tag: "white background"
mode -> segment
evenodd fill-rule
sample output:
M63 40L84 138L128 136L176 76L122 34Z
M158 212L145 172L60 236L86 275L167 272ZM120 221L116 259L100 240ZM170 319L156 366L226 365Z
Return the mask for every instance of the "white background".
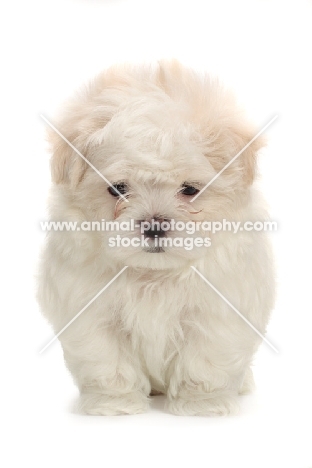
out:
M62 467L73 466L142 467L193 466L259 468L312 468L311 297L311 123L312 85L311 58L311 3L298 1L197 1L67 0L13 1L1 8L1 166L1 286L1 424L5 428L0 457L4 459L2 466ZM64 365L59 344L55 343L39 357L38 351L52 336L51 329L41 316L34 297L34 271L44 236L39 227L39 221L45 218L45 202L50 181L49 160L44 139L45 124L39 117L40 112L51 118L56 107L83 82L108 65L123 60L145 61L174 56L187 64L216 74L233 87L260 129L277 113L279 117L266 133L269 143L259 162L262 175L262 186L271 207L272 218L279 222L278 232L272 234L278 271L278 298L267 335L279 350L278 356L266 344L262 345L255 360L256 393L243 399L241 412L238 416L226 418L176 417L163 412L164 397L155 397L149 414L111 418L79 416L71 413L70 406L77 392Z

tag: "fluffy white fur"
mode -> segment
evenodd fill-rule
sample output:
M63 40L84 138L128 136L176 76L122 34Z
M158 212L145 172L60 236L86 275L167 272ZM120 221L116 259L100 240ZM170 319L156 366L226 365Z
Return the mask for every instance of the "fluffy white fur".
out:
M58 333L126 264L128 268L60 337L66 363L80 390L80 409L87 414L104 415L140 413L147 410L151 393L166 393L169 411L176 414L201 415L227 414L237 410L238 395L249 391L252 384L251 361L261 339L189 266L194 265L261 333L265 331L273 301L274 284L271 254L265 232L221 232L210 237L213 245L188 251L182 248L168 248L165 252L150 253L138 248L109 248L106 239L115 233L95 232L50 232L40 265L39 300L43 312ZM176 193L185 181L202 188L256 133L236 104L233 96L216 81L196 73L174 61L160 63L155 67L125 65L111 68L100 75L69 102L56 126L111 183L126 182L130 189L128 203L120 202L115 213L116 199L108 193L106 183L55 133L51 131L53 185L50 202L50 220L113 220L117 212L117 220L164 218L186 221L219 220L224 218L239 221L266 220L267 216L263 202L253 188L256 154L263 144L259 138L192 204L189 197ZM118 233L127 236L139 236L138 232ZM203 232L192 237L208 236ZM182 233L169 233L171 237Z

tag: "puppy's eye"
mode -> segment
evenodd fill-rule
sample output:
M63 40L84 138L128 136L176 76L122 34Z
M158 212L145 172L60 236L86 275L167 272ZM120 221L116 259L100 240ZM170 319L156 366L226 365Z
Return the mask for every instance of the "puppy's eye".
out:
M189 196L196 195L199 191L200 190L196 188L191 185L184 183L180 191L181 194Z
M113 186L109 186L108 189L107 189L110 194L115 197L119 197L120 196L119 194L125 195L128 191L128 186L124 183L119 183L117 184L113 184Z

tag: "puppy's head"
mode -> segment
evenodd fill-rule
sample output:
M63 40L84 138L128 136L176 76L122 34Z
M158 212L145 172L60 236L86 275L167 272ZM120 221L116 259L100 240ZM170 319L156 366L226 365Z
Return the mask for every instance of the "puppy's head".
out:
M204 255L207 244L198 242L194 248L188 248L193 243L186 239L206 238L208 234L200 229L194 233L176 228L178 221L180 227L190 222L212 221L224 218L235 218L235 214L248 200L249 188L255 177L256 153L263 143L259 138L237 157L233 159L255 135L231 95L218 82L197 74L175 62L160 62L157 68L123 66L111 68L100 76L69 103L63 116L57 124L58 129L77 151L52 130L49 135L53 151L52 162L52 178L66 199L63 209L79 211L81 219L92 221L117 221L110 231L91 233L101 239L101 250L107 257L131 266L158 269L175 268ZM193 198L214 178L212 184L193 201ZM124 227L131 221L131 231L120 228L122 222Z

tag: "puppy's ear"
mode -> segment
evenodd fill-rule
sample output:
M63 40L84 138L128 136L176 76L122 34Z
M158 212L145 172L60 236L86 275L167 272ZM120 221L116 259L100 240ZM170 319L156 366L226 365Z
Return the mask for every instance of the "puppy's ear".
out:
M230 119L223 125L219 125L211 131L211 125L207 125L208 133L206 129L207 153L208 157L211 164L217 172L222 171L227 164L228 166L223 173L225 178L227 174L233 177L232 180L244 187L248 187L253 183L256 173L256 167L257 153L265 144L265 139L261 136L252 141L257 132L249 125L239 119L236 120Z
M51 168L52 179L55 184L68 184L72 187L76 187L81 180L88 165L80 155L60 136L54 131L54 130L50 129L48 131L48 140L52 149ZM83 142L82 134L80 137L74 129L67 133L65 126L60 130L66 139L85 157L86 148Z
M239 123L230 129L231 137L234 145L234 153L231 158L236 156L240 152L242 153L237 158L234 167L238 167L241 172L243 185L248 186L252 184L255 178L256 172L257 154L259 150L265 146L266 142L264 137L260 136L253 140L257 133L250 125ZM243 150L246 146L248 147Z
M117 105L110 103L110 91L105 96L103 91L112 89L114 81L114 75L112 70L110 74L106 73L100 75L87 85L78 90L70 99L63 104L62 111L55 126L62 136L52 129L48 129L48 139L52 151L51 166L52 179L55 184L68 184L72 187L76 187L83 177L88 166L87 160L91 157L92 148L97 145L97 141L91 141L97 132L103 130L115 112ZM102 99L99 102L99 95Z

